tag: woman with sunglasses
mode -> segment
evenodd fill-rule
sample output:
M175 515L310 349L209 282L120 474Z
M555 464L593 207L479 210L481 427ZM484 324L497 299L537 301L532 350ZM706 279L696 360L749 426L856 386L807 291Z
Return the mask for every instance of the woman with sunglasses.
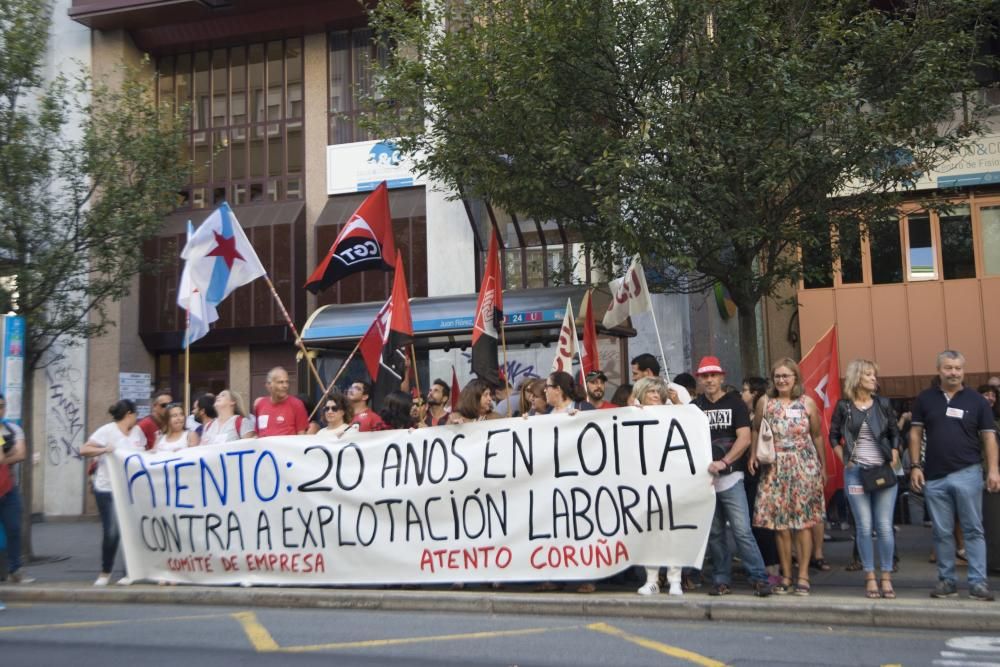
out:
M183 404L173 403L167 406L166 422L162 431L158 437L153 449L154 452L174 452L197 444L198 438L196 434L186 428L186 416Z
M319 430L317 434L323 437L334 439L339 438L352 427L353 410L350 404L339 390L333 390L325 400L322 410L322 417L325 427Z
M425 396L417 396L412 399L410 414L415 428L422 428L431 426L428 419L428 404Z
M217 416L204 430L201 443L205 445L221 444L242 439L256 437L255 426L252 419L245 416L242 397L239 393L231 390L223 390L216 397L214 405Z

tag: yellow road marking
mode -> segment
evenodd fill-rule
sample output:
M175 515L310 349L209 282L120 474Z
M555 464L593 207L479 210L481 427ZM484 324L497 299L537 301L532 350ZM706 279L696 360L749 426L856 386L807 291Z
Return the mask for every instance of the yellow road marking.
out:
M229 617L231 614L209 614L207 615L199 615L138 619L90 621L70 622L65 623L28 625L0 626L0 633L7 632L27 631L53 629L77 629L98 627L114 625L156 622L167 622Z
M312 645L284 647L278 650L282 652L296 653L329 650L338 650L360 648L370 648L445 641L485 639L529 635L563 631L578 630L581 626L568 626L549 628L532 628L515 630L474 632L470 633L415 637L368 640Z
M699 665L703 667L726 667L725 664L702 655L684 649L630 634L605 623L601 622L587 625L587 629L611 635L651 650Z
M258 620L254 612L239 612L231 615L240 623L252 646L258 652L273 652L281 649L269 632Z

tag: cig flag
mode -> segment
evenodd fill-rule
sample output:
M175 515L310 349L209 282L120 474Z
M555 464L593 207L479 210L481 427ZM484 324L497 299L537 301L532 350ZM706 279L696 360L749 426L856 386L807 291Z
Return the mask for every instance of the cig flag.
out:
M605 328L612 328L625 322L628 317L644 312L650 311L652 307L640 258L636 255L622 278L612 281L609 285L612 299L602 321Z
M187 242L181 256L187 263L185 267L190 283L190 289L202 292L208 305L215 307L237 288L265 275L266 271L228 204L222 203L198 228Z
M305 288L316 294L348 275L367 270L379 270L390 271L396 254L389 203L387 183L383 181L362 203L349 219L330 248L305 284Z

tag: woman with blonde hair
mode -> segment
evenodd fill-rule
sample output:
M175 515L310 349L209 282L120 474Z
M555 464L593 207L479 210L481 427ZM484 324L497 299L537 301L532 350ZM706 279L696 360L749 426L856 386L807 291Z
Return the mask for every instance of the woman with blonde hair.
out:
M640 407L659 405L669 405L679 401L676 391L672 390L666 381L658 377L645 377L638 380L634 385L628 404ZM647 582L636 591L641 595L654 595L660 591L658 566L646 566ZM667 566L667 579L670 595L683 595L682 579L683 569L678 566Z
M866 597L871 598L896 598L891 579L893 566L894 534L892 522L897 490L894 471L884 468L888 464L894 468L899 462L900 437L895 413L888 399L876 394L878 366L872 361L856 358L848 364L843 388L844 398L837 402L830 426L830 439L835 454L844 462L844 487L856 525L856 545L865 575ZM866 490L864 482L865 471L884 472L887 483L881 488ZM877 534L879 567L881 572L881 585L876 581L874 552L872 540L873 527Z
M202 438L202 445L221 444L246 438L256 437L255 428L253 420L245 415L243 399L238 392L231 390L222 390L216 397L214 405L218 416L205 428Z
M767 419L774 435L775 461L763 471L759 484L753 525L775 530L783 581L771 591L780 595L791 592L804 596L810 594L809 557L813 552L811 527L823 520L824 511L825 449L821 429L821 415L815 402L803 393L800 370L795 361L782 357L772 367L772 389L759 400L756 407L748 468L752 474L757 470L756 443L762 420ZM793 585L792 558L793 532L798 558L798 572Z

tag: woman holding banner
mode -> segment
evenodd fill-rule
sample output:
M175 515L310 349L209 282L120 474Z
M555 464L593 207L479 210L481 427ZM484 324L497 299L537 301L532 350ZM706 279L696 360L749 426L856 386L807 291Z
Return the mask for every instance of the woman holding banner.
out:
M579 410L590 410L594 409L592 405L586 401L586 395L570 374L564 371L555 371L550 374L544 388L546 401L551 408L551 413L567 413L572 414Z
M759 482L753 525L775 530L783 581L771 590L777 595L792 593L803 596L810 595L809 564L808 555L813 553L811 527L823 520L824 505L823 498L825 445L821 431L821 416L815 402L803 393L799 367L792 359L778 359L772 368L773 388L759 400L756 407L748 468L753 475L757 471L756 446L757 436L762 419L767 420L774 434L775 462L764 470ZM798 575L793 588L792 556L793 530L798 555Z
M639 407L662 405L679 404L680 401L676 391L671 389L666 381L659 377L645 377L638 380L634 385L629 404ZM636 591L641 595L653 595L659 593L660 589L659 580L659 567L646 566L646 583ZM669 584L669 595L683 595L682 579L683 569L678 566L668 566L666 579Z
M94 582L94 586L105 586L109 583L120 538L119 529L114 509L108 459L105 455L117 449L140 452L145 450L146 437L136 425L137 419L135 402L123 398L108 409L113 421L102 426L94 432L80 450L81 455L86 458L97 458L97 465L93 475L93 489L102 523L102 562L100 575ZM118 584L127 585L131 582L127 576L119 580Z
M316 433L322 437L337 439L352 427L353 413L353 408L340 391L335 389L329 394L324 403L322 416L326 427L321 429Z
M163 430L158 437L153 449L154 452L174 452L197 444L198 440L197 435L186 428L186 417L184 406L179 403L173 403L167 406L166 423Z
M493 410L493 400L492 389L486 381L476 378L469 382L462 390L459 396L457 411L459 416L449 423L463 423L499 419L500 415Z

